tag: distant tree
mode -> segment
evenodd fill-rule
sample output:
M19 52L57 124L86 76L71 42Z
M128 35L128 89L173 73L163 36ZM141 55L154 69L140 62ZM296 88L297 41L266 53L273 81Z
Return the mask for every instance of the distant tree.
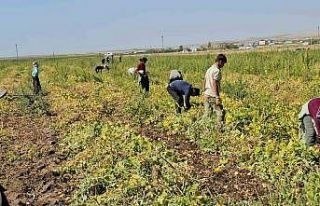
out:
M219 46L220 49L238 49L239 47L237 45L230 43L221 43Z
M204 51L208 50L208 47L205 45L201 45L198 49L198 51Z
M240 47L234 44L230 43L228 44L226 44L225 47L227 49L237 49Z
M212 48L212 43L210 42L209 41L207 47L208 49Z
M166 53L175 52L176 50L172 48L168 48L163 51Z
M180 45L178 50L179 52L183 51L183 45Z
M225 49L226 45L225 43L221 43L220 45L219 43L219 48L221 49Z

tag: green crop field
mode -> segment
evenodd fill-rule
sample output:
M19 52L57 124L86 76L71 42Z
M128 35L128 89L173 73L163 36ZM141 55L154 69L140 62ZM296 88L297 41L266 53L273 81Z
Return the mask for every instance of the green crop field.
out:
M227 112L225 130L222 134L215 133L215 119L207 119L201 118L204 112L203 97L191 97L192 109L176 116L173 101L166 90L170 69L178 69L183 72L185 80L200 88L207 68L214 62L215 55L148 56L147 69L150 73L151 89L149 96L142 94L136 80L127 74L127 68L137 66L139 57L124 56L121 64L116 60L111 70L96 74L93 70L93 65L100 62L99 56L91 57L74 57L50 59L40 59L40 79L44 92L43 96L7 97L0 100L1 183L8 190L10 199L17 199L37 205L50 201L64 205L250 205L318 205L320 201L320 182L319 163L320 153L317 148L307 148L298 138L298 114L303 103L313 97L320 96L320 50L301 50L292 51L243 52L227 54L228 62L223 69L222 90L222 100ZM0 87L8 89L8 94L32 94L31 68L33 59L18 61L0 60Z

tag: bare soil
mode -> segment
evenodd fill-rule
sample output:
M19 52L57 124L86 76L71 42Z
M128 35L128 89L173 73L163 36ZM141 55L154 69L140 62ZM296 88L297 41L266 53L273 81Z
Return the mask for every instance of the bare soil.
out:
M33 205L37 206L46 205L68 205L73 191L77 189L76 185L81 177L75 177L69 174L58 173L57 168L65 162L67 158L64 155L59 153L58 144L60 136L59 132L51 128L50 124L54 123L55 117L44 116L42 117L34 117L19 113L11 112L12 113L0 114L0 184L7 190L6 194L11 205ZM228 162L221 167L221 155L217 153L204 152L195 142L189 140L181 134L173 135L151 126L145 126L140 128L137 132L153 141L159 141L163 142L178 155L178 159L187 163L187 168L179 172L191 181L196 181L202 189L200 190L215 199L218 196L224 196L233 201L258 199L262 200L271 188L267 181L260 178L252 171L239 167L236 157L232 157L228 158ZM77 117L75 121L80 120Z
M220 168L221 164L220 163L221 156L217 153L210 153L201 150L196 143L191 141L180 135L171 135L151 127L144 127L138 132L143 136L149 138L153 141L161 141L166 143L169 148L175 150L181 160L188 162L188 167L187 171L180 171L186 176L192 179L192 181L197 181L202 189L201 191L204 191L213 198L217 196L225 196L232 201L249 200L256 200L258 199L262 201L265 194L270 190L270 186L267 181L260 178L251 171L245 169L241 169L238 165L235 157L230 157L228 162L224 166Z
M0 114L0 162L0 183L6 190L6 194L10 204L14 206L19 205L34 205L38 206L45 205L67 205L71 195L71 192L75 189L76 181L73 177L67 174L61 174L55 169L66 160L66 157L58 153L58 147L59 133L51 128L49 124L54 121L54 117L38 117L26 116L26 114L12 113Z

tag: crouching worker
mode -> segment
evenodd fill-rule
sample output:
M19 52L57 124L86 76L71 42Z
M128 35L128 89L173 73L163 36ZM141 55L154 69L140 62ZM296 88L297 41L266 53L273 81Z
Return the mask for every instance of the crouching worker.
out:
M135 80L139 77L136 75L136 68L132 67L128 69L127 72L130 77L133 77L131 78Z
M183 107L185 110L189 110L191 108L190 101L190 96L199 96L200 94L200 90L197 88L193 88L192 85L187 82L183 80L174 80L168 85L167 90L174 100L176 104L176 113L179 114L180 114Z
M34 94L39 94L39 93L41 90L41 86L39 78L39 64L37 62L33 62L32 75L33 82L33 86Z
M129 68L127 72L128 72L128 75L133 76L135 75L136 68L132 67L130 68Z
M299 114L300 126L299 130L300 136L300 138L304 141L307 146L312 146L318 143L318 139L320 135L320 97L312 99L303 105L301 110Z
M102 59L101 63L102 61L102 65L99 65L95 67L95 71L97 74L100 70L101 73L103 69L110 70L110 66L109 68L108 64L106 64L106 60L104 59Z

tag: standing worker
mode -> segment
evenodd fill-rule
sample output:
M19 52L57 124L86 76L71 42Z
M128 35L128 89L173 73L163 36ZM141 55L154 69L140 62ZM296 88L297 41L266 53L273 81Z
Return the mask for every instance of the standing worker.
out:
M143 90L148 93L149 91L149 80L148 75L146 69L146 62L149 60L145 57L144 57L140 59L140 63L139 63L135 72L138 74L139 74L139 83L141 86L142 90Z
M39 93L41 90L41 86L39 78L39 64L37 62L33 62L32 74L33 84L34 94L39 94Z
M299 129L300 137L304 142L307 146L312 146L318 143L318 139L320 136L320 97L309 100L309 101L303 105L298 117L300 121L300 127Z
M110 56L106 56L106 58L105 58L108 65L110 62Z
M120 55L119 57L119 61L121 64L122 60L122 55Z
M227 57L223 54L219 54L216 58L214 63L207 71L205 75L205 89L204 93L205 99L204 106L205 104L205 117L210 117L215 111L216 115L216 128L218 132L222 132L222 125L224 124L225 118L225 111L224 111L220 95L221 87L221 81L222 77L221 70L227 62Z

